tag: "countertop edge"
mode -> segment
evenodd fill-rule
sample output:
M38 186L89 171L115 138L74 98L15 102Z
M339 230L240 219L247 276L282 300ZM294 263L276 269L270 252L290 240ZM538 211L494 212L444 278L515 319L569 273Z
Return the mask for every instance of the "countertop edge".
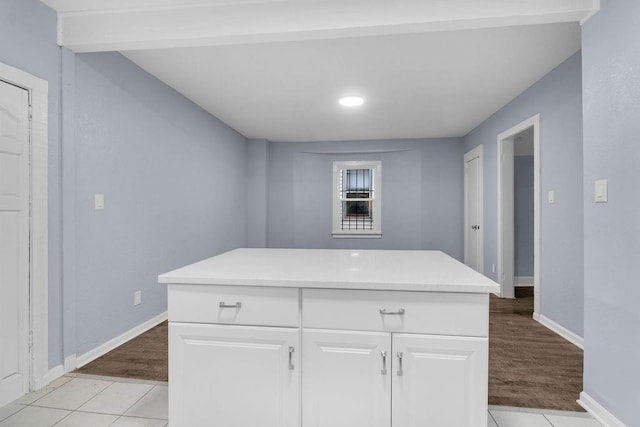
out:
M500 291L499 285L483 284L434 284L394 283L344 282L306 281L302 282L281 280L231 279L209 277L205 278L199 278L163 277L162 275L158 277L159 284L184 285L209 285L255 287L271 287L311 289L362 290L395 291L434 292L467 293L495 293Z

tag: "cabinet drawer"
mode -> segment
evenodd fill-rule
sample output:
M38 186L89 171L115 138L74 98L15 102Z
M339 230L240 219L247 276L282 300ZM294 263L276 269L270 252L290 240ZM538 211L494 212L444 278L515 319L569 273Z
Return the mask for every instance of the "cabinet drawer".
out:
M299 290L294 288L255 287L204 285L168 285L168 313L169 321L174 322L228 324L247 325L299 327Z
M436 293L381 291L305 289L303 293L303 328L398 332L428 334L488 337L488 310L489 298L487 294Z

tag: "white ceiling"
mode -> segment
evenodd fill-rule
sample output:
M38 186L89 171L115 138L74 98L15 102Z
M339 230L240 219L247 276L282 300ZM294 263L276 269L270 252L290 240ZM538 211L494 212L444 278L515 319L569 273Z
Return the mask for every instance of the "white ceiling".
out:
M549 24L532 26L357 38L124 52L127 57L246 136L281 141L303 141L463 136L580 48L580 32L578 24ZM338 97L358 93L366 98L366 105L348 110L338 105Z
M361 0L237 0L233 3L223 0L42 0L59 11L59 42L79 52L116 50L249 138L262 138L277 141L312 141L463 136L581 48L579 20L588 17L590 0L524 0L519 2L451 0L402 0L407 7L393 12L374 7L355 9L347 17L353 24L346 25L344 7L360 5ZM353 94L365 96L365 106L350 110L338 105L338 97ZM269 12L281 16L286 7L289 15L267 28ZM367 0L371 6L389 7L387 1ZM479 18L470 17L471 5L485 7L474 12ZM304 13L315 8L326 13L324 18L315 13ZM361 9L361 18L352 13ZM209 25L217 19L221 25Z

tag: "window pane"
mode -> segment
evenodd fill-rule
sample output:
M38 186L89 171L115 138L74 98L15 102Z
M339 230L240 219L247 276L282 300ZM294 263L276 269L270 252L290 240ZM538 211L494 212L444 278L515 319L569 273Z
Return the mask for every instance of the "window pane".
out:
M345 217L361 218L363 217L371 219L370 213L371 209L371 201L346 201L342 203L344 203L343 212Z
M372 173L371 169L344 169L343 172L343 180L344 190L349 191L362 191L371 190L371 179Z

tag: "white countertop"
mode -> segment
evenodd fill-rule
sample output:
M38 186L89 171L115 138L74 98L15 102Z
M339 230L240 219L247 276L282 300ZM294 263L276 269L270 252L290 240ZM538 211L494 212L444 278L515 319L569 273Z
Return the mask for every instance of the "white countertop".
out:
M213 284L222 285L355 289L442 292L477 293L499 292L499 285L493 281L440 251L301 249L255 249L241 248L159 275L159 283L182 284Z

